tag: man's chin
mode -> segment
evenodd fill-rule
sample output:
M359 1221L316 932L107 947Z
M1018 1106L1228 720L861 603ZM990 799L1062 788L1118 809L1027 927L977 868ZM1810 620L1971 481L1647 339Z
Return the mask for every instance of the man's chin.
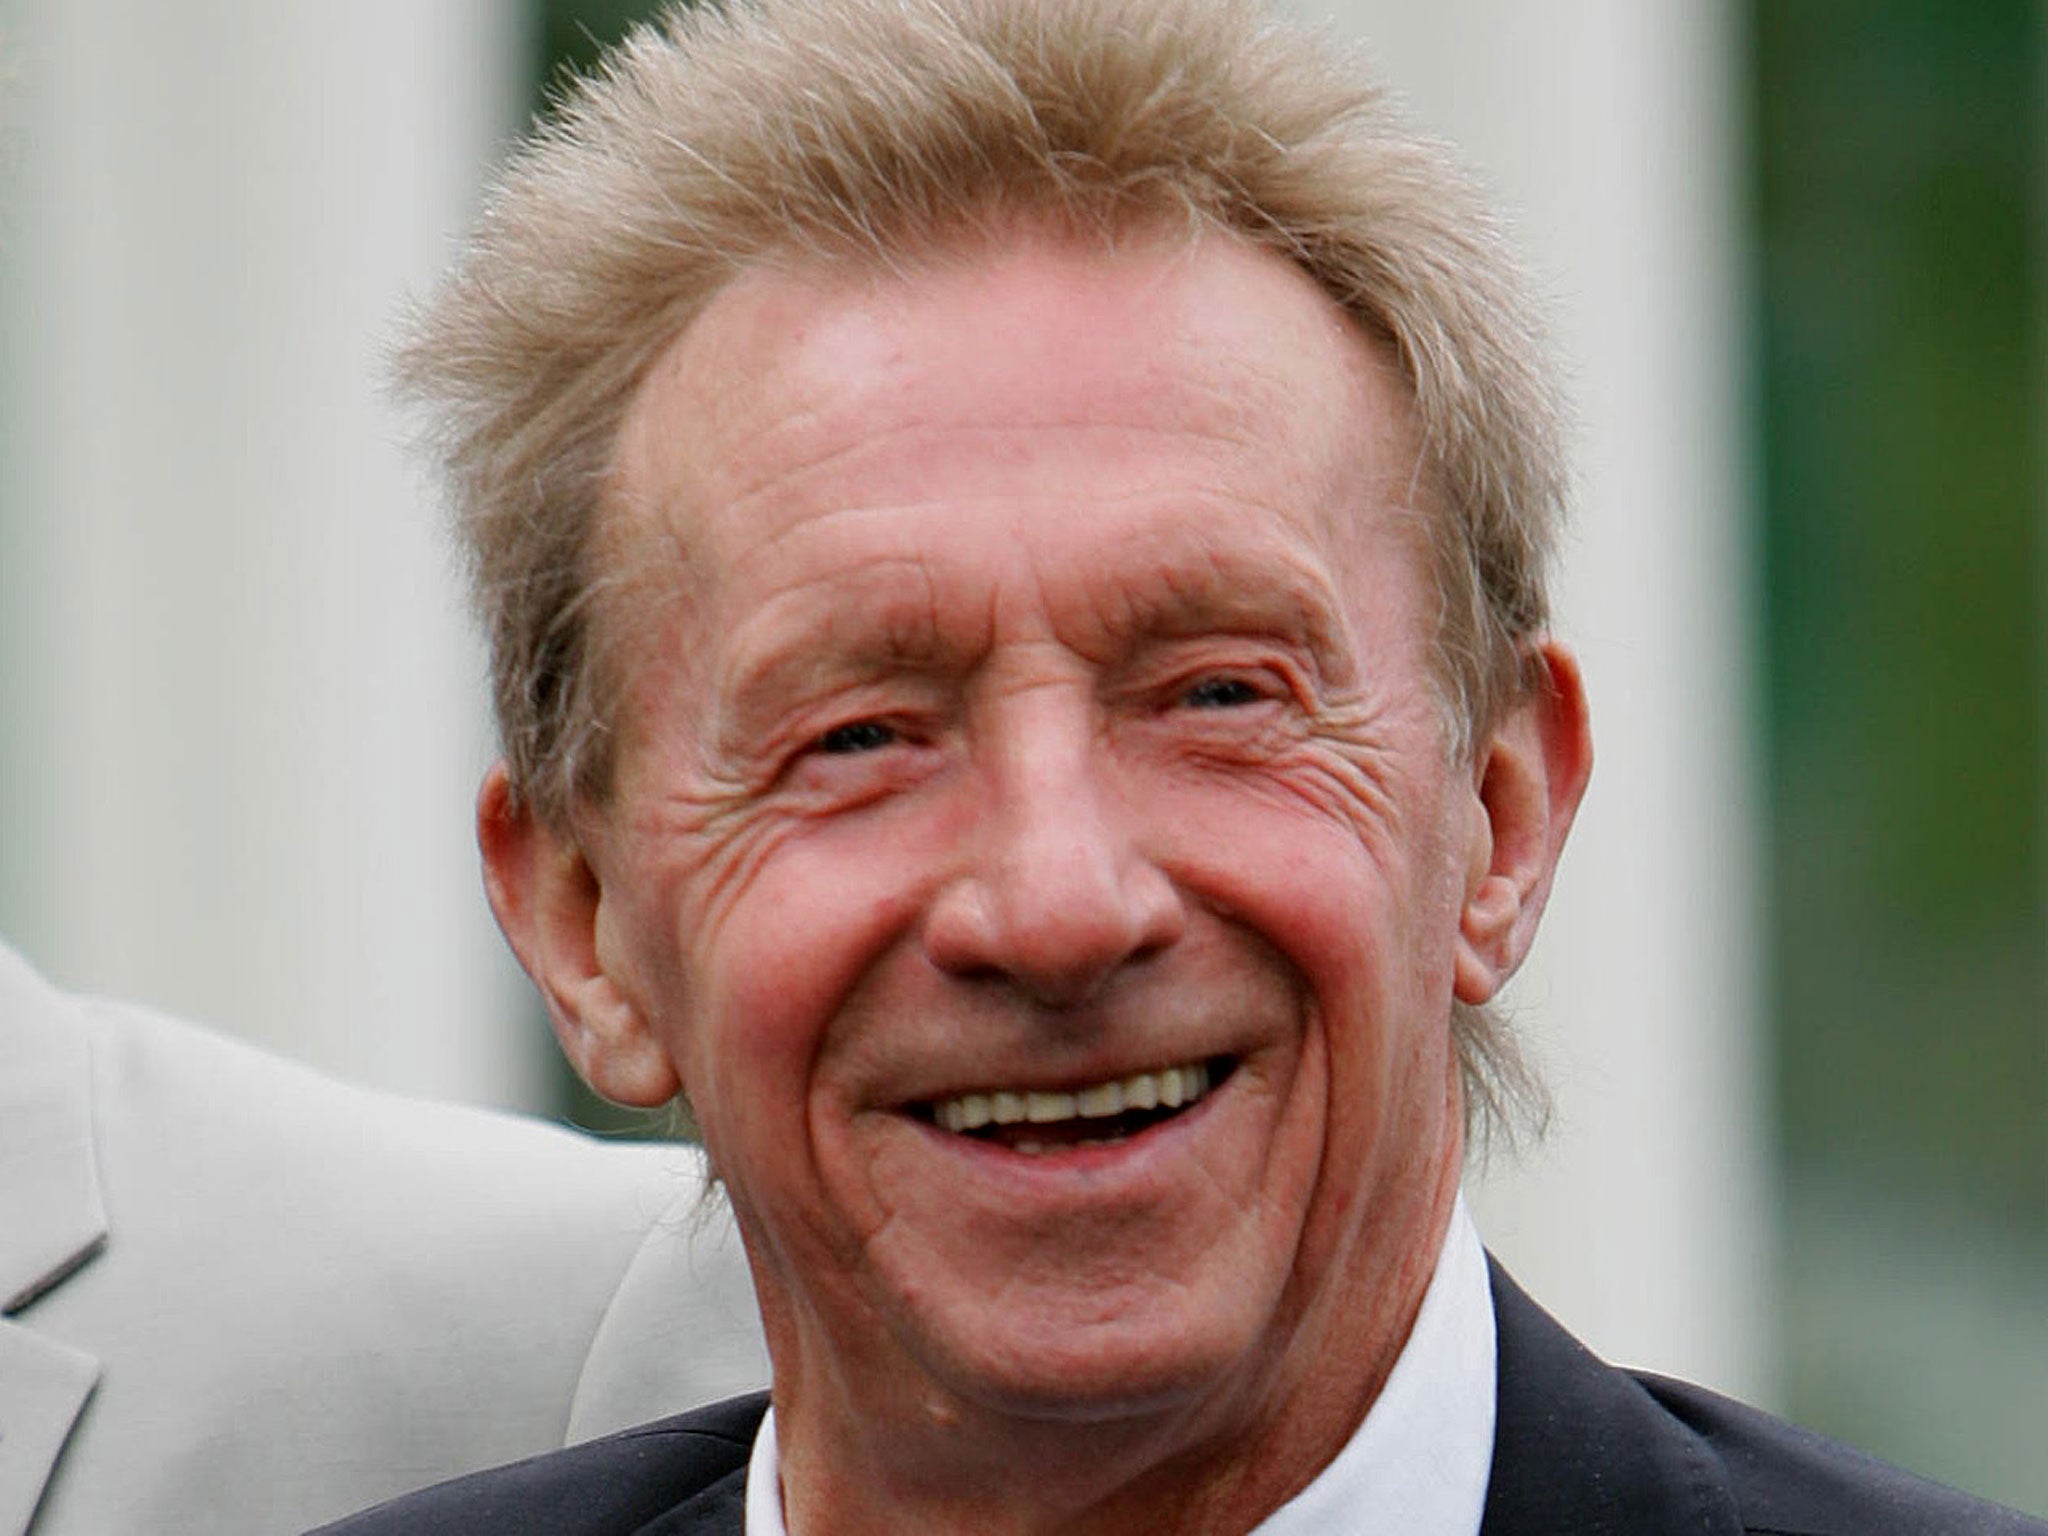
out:
M919 1319L911 1346L921 1371L950 1397L983 1412L1025 1422L1099 1424L1178 1413L1228 1390L1260 1350L1260 1331L1240 1316L1217 1317L1208 1328L1189 1328L1185 1293L1172 1305L1149 1305L1129 1316L1105 1318L1097 1298L1074 1298L1075 1305L1061 1307L1050 1298L1037 1298L1032 1318L973 1316Z

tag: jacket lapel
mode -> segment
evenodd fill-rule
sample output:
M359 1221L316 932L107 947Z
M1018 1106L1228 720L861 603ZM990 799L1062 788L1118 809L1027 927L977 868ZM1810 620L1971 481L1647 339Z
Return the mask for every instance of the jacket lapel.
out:
M1495 1262L1492 1275L1498 1345L1498 1385L1494 1455L1480 1536L1742 1536L1737 1508L1717 1463L1700 1440L1656 1403L1631 1377L1600 1362L1524 1294Z
M54 1467L78 1415L98 1379L99 1365L96 1358L39 1336L21 1325L0 1321L0 1532L7 1536L24 1536Z
M15 1316L94 1257L108 1234L94 1150L90 1046L73 1006L6 950L0 948L0 1536L24 1533L55 1464L100 1371L96 1358L36 1333L31 1316Z

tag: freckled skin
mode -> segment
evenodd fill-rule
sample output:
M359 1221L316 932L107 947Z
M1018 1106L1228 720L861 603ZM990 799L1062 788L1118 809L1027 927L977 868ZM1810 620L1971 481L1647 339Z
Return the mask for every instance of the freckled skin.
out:
M620 436L619 500L646 520L641 588L673 587L632 638L616 795L582 823L597 961L617 1030L584 1030L565 987L550 990L593 1080L633 1098L684 1085L746 1235L769 1330L792 1530L1243 1530L1302 1485L1355 1427L1399 1350L1432 1267L1460 1172L1460 1097L1447 1024L1463 944L1492 856L1482 766L1452 761L1428 669L1432 602L1411 494L1416 454L1395 368L1288 264L1218 236L1103 251L1029 233L1002 248L891 276L823 268L745 274L717 297L650 375ZM936 1131L915 1109L970 1089L1059 1088L1216 1056L1236 1069L1207 1101L1162 1128L1089 1158L1030 1158Z

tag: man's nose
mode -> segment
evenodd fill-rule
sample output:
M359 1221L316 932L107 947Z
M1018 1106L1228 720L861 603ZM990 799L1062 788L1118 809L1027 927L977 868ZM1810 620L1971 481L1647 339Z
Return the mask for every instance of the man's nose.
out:
M938 967L961 977L1004 979L1048 1007L1073 1007L1094 997L1123 966L1166 950L1183 934L1186 918L1182 895L1167 874L1146 855L1136 834L1132 809L1123 787L1109 782L1091 747L1025 753L1008 771L994 772L971 854L964 868L941 889L928 912L924 937L927 954Z

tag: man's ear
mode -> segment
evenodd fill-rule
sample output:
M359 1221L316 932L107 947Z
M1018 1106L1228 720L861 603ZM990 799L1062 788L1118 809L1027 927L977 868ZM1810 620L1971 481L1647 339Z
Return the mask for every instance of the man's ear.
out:
M1477 1006L1491 999L1522 961L1531 946L1563 845L1590 774L1592 757L1586 698L1577 661L1563 645L1547 640L1535 648L1529 660L1542 675L1477 748L1473 773L1483 826L1475 835L1455 965L1454 990L1458 1000Z
M572 1065L597 1093L617 1103L650 1107L669 1102L681 1088L676 1069L631 989L615 976L600 934L604 900L600 878L576 842L546 825L513 793L506 764L501 761L487 773L477 801L477 831L489 900L501 928L519 960L542 994L555 1032Z

